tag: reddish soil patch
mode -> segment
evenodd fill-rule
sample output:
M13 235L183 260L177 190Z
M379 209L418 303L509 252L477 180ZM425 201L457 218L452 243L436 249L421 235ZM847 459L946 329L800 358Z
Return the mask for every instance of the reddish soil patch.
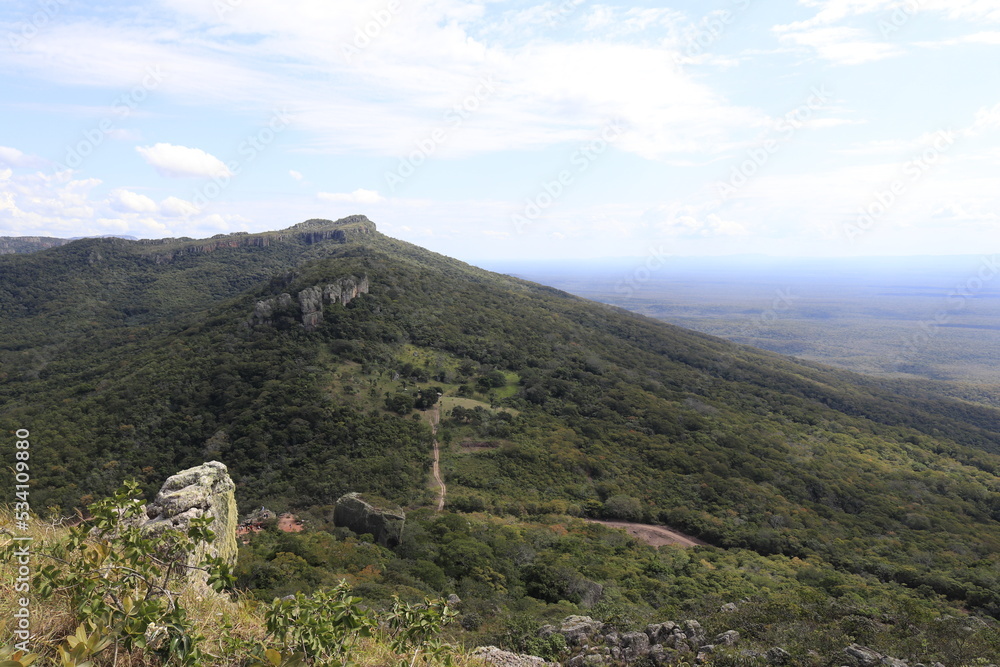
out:
M284 532L300 532L304 530L302 522L293 515L288 513L286 513L279 516L278 523L278 529Z
M277 528L284 532L300 532L304 530L304 524L291 513L285 513L278 517ZM252 533L256 533L263 530L263 523L249 522L238 526L236 532L237 536L243 536Z
M685 547L708 546L706 542L662 526L617 521L589 520L613 528L622 528L630 535L652 546L657 547L668 545L673 545Z

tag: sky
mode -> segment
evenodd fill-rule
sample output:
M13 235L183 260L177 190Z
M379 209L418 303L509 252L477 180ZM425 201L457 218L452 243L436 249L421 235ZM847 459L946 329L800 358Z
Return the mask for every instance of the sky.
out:
M0 235L72 237L107 234L159 238L280 229L307 219L365 214L385 233L464 260L534 259L753 254L796 257L973 254L997 251L1000 222L1000 0L718 0L646 4L577 1L387 0L348 3L326 0L159 0L148 2L80 2L76 0L3 0L0 14Z

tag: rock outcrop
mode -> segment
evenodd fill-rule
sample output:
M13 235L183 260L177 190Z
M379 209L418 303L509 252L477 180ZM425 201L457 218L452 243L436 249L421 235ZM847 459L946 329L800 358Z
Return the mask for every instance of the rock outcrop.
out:
M603 623L588 616L568 616L558 625L544 625L537 634L555 646L560 646L559 663L568 667L606 667L637 664L654 667L665 667L675 665L707 665L716 663L769 665L780 667L801 664L795 657L782 647L750 648L743 646L739 631L729 630L717 634L710 641L699 621L666 622L647 625L645 632L620 632L611 625ZM857 644L851 644L822 663L852 667L906 667L909 663ZM819 664L820 656L811 650L808 655L808 664ZM945 667L939 663L912 663L911 667ZM562 635L563 642L552 642L553 635Z
M253 325L271 325L278 315L295 316L306 329L314 329L322 322L324 307L340 303L345 306L358 296L369 292L368 277L345 276L328 283L312 286L299 291L294 298L288 293L283 293L277 296L257 302L250 320ZM297 301L298 307L293 306Z
M320 219L308 220L281 231L252 234L244 231L227 234L218 234L207 240L198 240L185 237L149 240L138 240L133 243L149 246L170 246L163 252L156 252L150 256L156 264L170 263L186 255L209 253L224 249L251 247L265 248L274 243L291 241L311 245L329 240L338 243L344 243L363 239L372 235L377 231L375 224L362 215L354 215L335 221Z
M614 664L629 664L641 661L658 667L686 662L692 664L706 662L717 649L736 647L740 640L739 633L731 630L719 634L711 644L706 639L705 631L697 621L687 620L679 623L671 621L648 625L645 632L618 632L613 627L587 616L570 616L565 618L559 626L547 625L538 630L540 638L548 638L555 633L563 636L568 655L560 661L570 667L595 667Z
M556 667L557 663L553 663L547 662L540 657L513 653L500 649L494 646L484 646L475 648L470 655L496 667Z
M405 521L405 514L400 510L393 511L379 508L362 499L359 493L348 493L338 499L335 509L334 518L335 525L346 527L358 534L371 534L377 544L388 547L396 546L400 540Z
M844 649L843 654L849 664L854 667L907 667L907 663L899 659L884 655L870 648L856 644L852 644Z
M202 465L182 471L168 478L155 498L146 508L147 521L142 525L143 530L155 536L168 529L186 531L192 519L204 516L215 517L210 526L216 537L212 543L204 545L189 557L187 566L196 567L206 555L220 557L231 565L236 565L237 547L236 535L238 518L234 484L225 465L215 460ZM206 588L207 575L202 571L190 568L191 581Z
M352 215L333 222L325 219L311 219L293 226L288 231L296 233L298 239L307 244L313 244L328 240L344 243L371 235L376 231L375 225L365 215Z

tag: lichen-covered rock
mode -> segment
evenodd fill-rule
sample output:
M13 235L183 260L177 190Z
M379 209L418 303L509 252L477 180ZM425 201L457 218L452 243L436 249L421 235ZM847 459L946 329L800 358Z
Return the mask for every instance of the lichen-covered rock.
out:
M266 300L258 301L255 306L252 317L252 323L256 325L269 324L272 320L273 311L275 303L275 299L268 299Z
M622 655L626 661L633 661L648 653L650 645L649 639L645 633L641 632L628 632L621 635L620 639L622 648Z
M215 540L210 544L202 544L198 550L190 556L187 565L191 568L196 567L206 555L220 557L230 565L235 565L237 557L237 548L236 534L238 518L234 484L225 465L216 461L212 461L177 473L166 480L155 498L146 508L147 520L141 528L154 537L169 529L186 531L192 519L204 516L214 517L209 527L215 534ZM207 575L201 570L189 569L192 583L206 585Z
M646 629L646 633L652 644L664 644L666 640L674 634L674 630L678 627L676 623L668 621L664 623L647 625Z
M676 665L686 661L690 658L683 653L660 645L653 645L647 655L648 660L656 667L665 667L669 665Z
M316 328L323 318L323 290L318 286L313 286L300 291L298 295L303 324L307 330Z
M712 642L717 645L732 646L739 642L740 638L739 632L734 630L729 630L718 635Z
M356 297L369 292L369 284L367 275L360 278L352 276L347 276L325 286L322 290L323 301L331 304L340 303L346 306Z
M395 511L380 509L362 499L359 493L348 493L337 500L334 516L335 525L346 527L359 534L371 534L377 543L390 548L399 544L405 521L405 515L401 510Z
M535 656L512 653L498 648L494 646L484 646L475 648L470 655L496 667L557 667L556 663L550 663L539 657Z
M885 656L872 649L856 644L850 644L843 652L852 667L875 667L882 664L882 661Z
M300 290L294 298L288 293L282 293L277 296L256 302L249 324L255 326L273 324L276 317L296 317L296 310L292 305L298 300L297 317L308 331L314 329L323 321L324 306L340 303L345 306L360 295L369 293L369 281L367 276L358 277L346 276L328 284L311 286Z
M574 615L565 618L562 622L558 630L559 633L564 635L568 644L573 645L582 645L589 636L600 631L604 624L588 616L582 616Z
M689 643L695 646L699 646L703 644L705 640L705 633L699 622L695 620L686 620L681 623L681 628Z
M766 651L765 658L769 664L776 665L788 665L791 661L791 655L785 650L779 647L772 647Z
M575 579L569 583L566 590L567 594L576 596L579 600L579 605L584 608L588 608L592 607L601 599L603 592L603 585L588 579L580 577Z

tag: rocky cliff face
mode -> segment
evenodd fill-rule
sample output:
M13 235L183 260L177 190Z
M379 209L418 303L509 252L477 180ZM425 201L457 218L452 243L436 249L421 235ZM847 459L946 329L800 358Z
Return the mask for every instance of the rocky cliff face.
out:
M268 247L274 243L291 241L311 245L325 241L344 243L363 239L376 233L376 225L363 215L354 215L335 221L320 219L311 219L281 231L252 234L244 231L227 234L218 234L209 239L198 240L187 237L155 239L129 239L117 237L103 237L106 243L130 244L154 248L147 257L157 264L167 264L187 255L210 253L220 250L247 247ZM50 237L0 237L0 255L27 253L67 244L75 240Z
M341 243L359 239L372 234L376 231L375 225L365 215L352 215L334 222L322 219L311 219L293 226L286 231L296 234L298 239L308 244L312 244L327 240L334 240Z
M346 527L358 534L372 534L377 544L391 548L399 544L405 521L405 514L401 511L392 511L380 509L362 499L359 493L348 493L337 500L334 516L335 525Z
M335 221L320 219L312 219L278 232L270 232L262 234L251 234L244 232L217 235L207 240L200 241L188 238L172 239L142 240L136 242L143 245L156 246L175 246L168 251L154 254L153 259L157 264L169 263L182 256L192 254L211 253L221 249L247 247L267 247L274 243L291 241L310 245L326 241L344 243L362 239L377 232L375 224L362 215L354 215Z
M257 302L250 320L251 325L265 325L272 324L275 317L281 314L294 314L307 330L315 329L323 320L324 306L332 306L339 303L345 306L358 296L369 292L368 277L347 276L328 283L312 286L298 292L295 297L287 293Z
M221 557L231 565L235 565L237 557L236 533L238 518L234 484L225 465L215 460L180 472L167 479L156 497L146 508L147 520L141 528L154 536L168 529L186 531L192 519L208 515L215 517L209 528L217 535L211 545L205 545L190 557L188 567L197 566L206 555ZM207 577L203 571L191 569L191 580L207 589Z
M226 248L255 247L267 247L271 245L272 241L281 239L271 235L251 235L245 232L240 232L234 234L217 236L205 241L196 242L173 249L167 252L153 254L153 261L157 264L169 263L184 255L209 253ZM137 242L145 245L162 245L178 243L178 239L161 239L159 240L142 240Z

